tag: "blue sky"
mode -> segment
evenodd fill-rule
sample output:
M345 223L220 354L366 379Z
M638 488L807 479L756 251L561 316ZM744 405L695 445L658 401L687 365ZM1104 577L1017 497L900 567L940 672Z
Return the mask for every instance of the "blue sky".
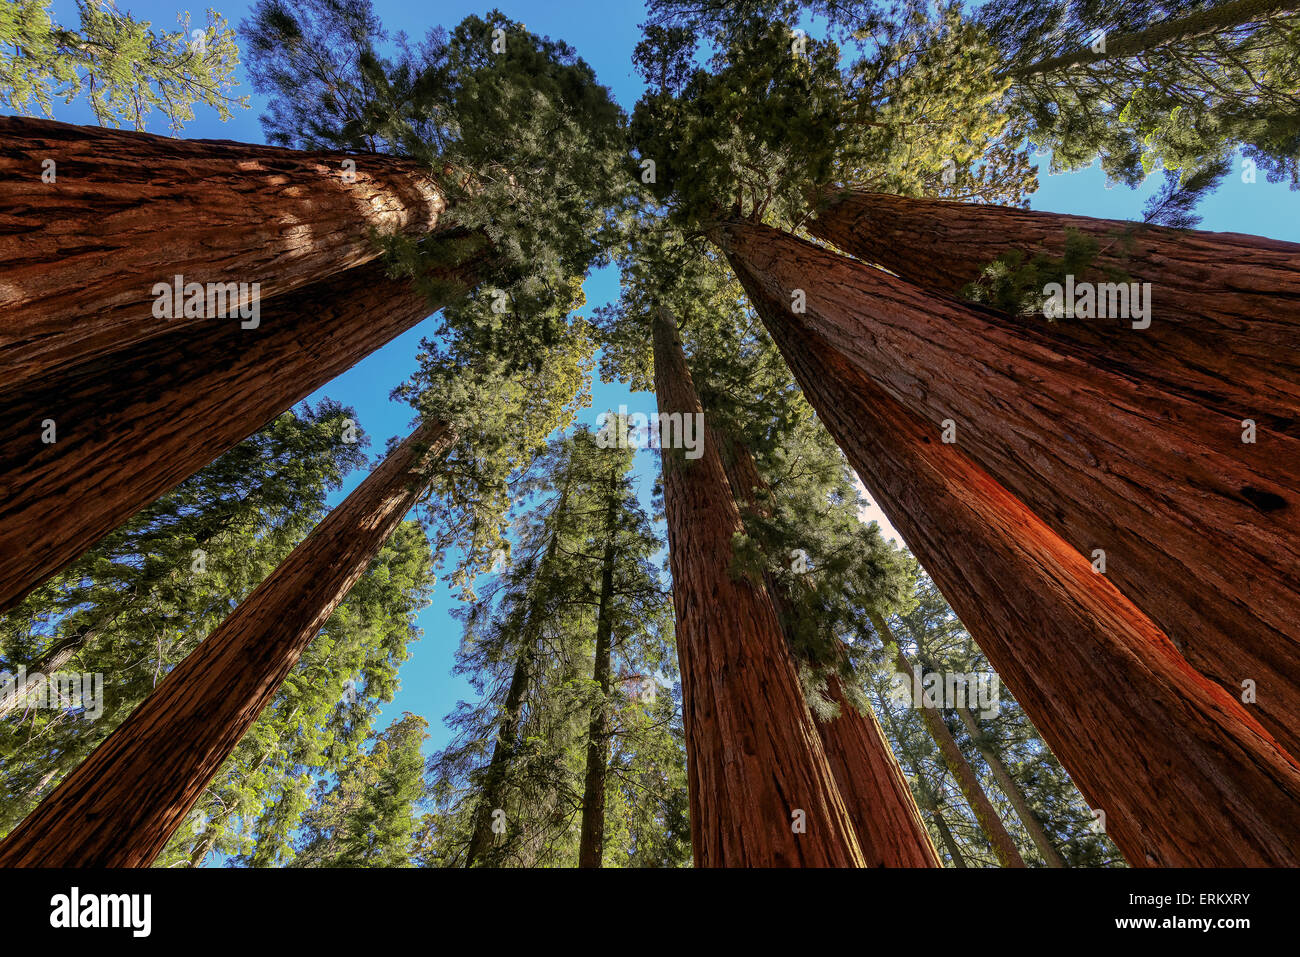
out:
M624 0L504 0L495 6L533 31L569 42L630 112L643 88L631 65L631 53L639 38L638 24L645 18L643 4ZM404 710L420 714L429 721L430 738L425 749L432 752L448 741L442 718L470 688L450 673L461 627L448 614L456 600L441 583L432 603L418 618L424 634L402 671L402 689L376 722L381 727ZM415 370L419 338L433 334L436 323L431 318L390 343L310 397L313 402L326 395L356 408L361 425L371 437L371 455L381 452L389 437L407 435L411 419L410 407L389 401L389 392ZM1300 243L1300 201L1282 185L1268 184L1261 175L1255 183L1243 183L1235 173L1201 207L1202 229L1251 233ZM1069 175L1046 176L1045 160L1040 160L1040 190L1032 197L1032 208L1110 218L1140 218L1143 201L1160 186L1155 176L1142 189L1108 188L1098 166ZM486 13L493 5L461 2L420 3L374 0L374 7L390 32L404 31L417 38L436 25L452 27L470 13ZM259 97L253 96L253 107L223 124L209 111L201 109L183 133L187 137L262 142ZM623 385L594 383L592 404L580 417L594 426L597 412L625 404L633 411L652 412L655 404L652 394L632 395ZM118 0L118 8L169 29L182 8L166 2ZM589 309L613 300L619 291L616 269L594 272L585 285ZM638 452L636 476L646 509L657 460L651 451ZM55 118L69 122L90 123L94 120L85 106L56 104ZM213 2L235 26L246 16L249 3ZM67 24L76 20L73 0L55 0L55 18ZM359 471L331 501L338 502L363 476ZM887 526L877 509L869 506L863 513ZM194 27L203 23L203 8L194 8ZM241 74L241 93L252 93ZM167 132L162 124L155 122L153 132Z

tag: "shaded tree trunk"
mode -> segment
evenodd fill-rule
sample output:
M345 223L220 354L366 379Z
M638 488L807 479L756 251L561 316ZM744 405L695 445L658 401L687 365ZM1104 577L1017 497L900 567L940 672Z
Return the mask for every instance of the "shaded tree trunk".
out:
M955 709L979 751L986 761L1004 793L1012 804L1047 866L1053 868L1063 868L1069 866L1051 840L1038 816L1030 805L1024 791L1012 776L993 747L987 743L979 727L978 720L967 706Z
M1062 352L1231 415L1234 419L1255 418L1261 430L1300 437L1300 245L1251 235L1174 229L1131 222L942 200L910 198L855 190L831 192L829 207L806 225L813 235L860 259L880 265L912 283L957 297L999 256L1014 251L1060 259L1070 230L1097 242L1097 254L1077 281L1115 282L1111 273L1122 273L1129 281L1152 283L1150 328L1134 329L1130 319L1119 317L1076 318L1050 322L1040 315L1008 317L1056 341Z
M500 807L509 759L517 745L523 700L530 678L532 657L534 650L530 642L521 649L503 707L502 719L485 778L484 794L476 808L470 844L467 853L466 868L482 861L493 841L493 811L505 809Z
M952 445L940 442L934 428L852 367L828 341L788 321L787 299L773 300L738 259L732 261L747 291L809 400L865 484L1094 809L1104 810L1106 831L1134 866L1294 865L1300 862L1300 821L1295 813L1300 794L1300 768L1240 702L1192 668L1163 633L1038 516Z
M383 156L301 151L223 141L200 141L21 117L0 117L0 178L5 196L0 213L0 346L7 364L0 392L22 391L57 368L100 356L196 323L240 326L239 318L155 317L155 283L171 285L179 274L185 283L259 283L262 302L379 257L380 250L371 233L418 236L447 228L445 193L428 171L412 161ZM54 162L54 182L42 181L48 160Z
M1000 815L992 804L975 771L965 757L940 712L935 708L914 700L913 706L917 708L947 767L952 773L986 836L1001 866L1021 868L1025 866L1022 856ZM883 642L895 646L894 662L898 671L906 676L909 683L920 676L908 659L889 626L882 616L873 613L868 617Z
M371 263L267 302L258 331L241 330L237 324L198 325L50 376L37 393L0 403L0 419L13 424L0 435L0 612L10 608L39 583L61 570L108 532L355 363L430 315L437 308L408 284L387 280L382 264ZM465 291L485 258L475 257L444 274L449 287ZM56 443L42 442L42 422L48 418L57 424Z
M839 715L828 722L812 715L868 867L939 867L939 861L904 775L874 715L860 712L847 698L837 676L827 678L827 696L839 706ZM755 491L767 488L748 447L722 430L709 426L710 441L719 449L734 500L747 511L759 509ZM791 645L789 630L789 596L781 582L769 573L765 575L765 586Z
M681 675L693 848L696 866L860 866L865 862L817 732L802 695L797 674L772 604L764 592L747 581L734 581L729 572L733 537L742 526L716 447L706 440L700 459L686 460L681 449L664 448L661 455ZM672 317L661 307L653 318L655 384L660 415L703 416Z
M307 647L427 486L430 470L451 444L455 432L445 423L431 420L422 425L383 461L200 646L171 672L152 694L0 844L0 866L67 866L142 867L151 864L249 728L272 699Z
M1259 701L1249 707L1287 749L1300 754L1300 438L1269 433L1257 445L1243 444L1239 420L1071 356L1053 337L996 313L949 299L766 226L734 222L720 231L741 278L779 305L768 321L815 340L926 424L927 437L955 439L954 445L1083 555L1105 560L1104 575L1164 630L1193 665L1239 697L1246 679L1254 683ZM806 294L806 313L791 312L791 292L798 287Z
M615 535L618 502L615 491L616 477L611 475L611 499L605 525L607 538L602 560L602 572L597 617L596 641L593 665L593 678L598 698L592 709L588 732L583 804L580 833L579 867L594 868L603 866L605 791L609 752L608 703L611 682L614 570L616 555Z
M1206 36L1266 18L1271 15L1300 9L1298 0L1233 0L1192 12L1178 19L1161 19L1143 31L1117 36L1106 35L1104 51L1094 52L1090 44L1082 44L1068 53L1009 70L1004 75L1020 79L1111 59L1133 57L1175 42Z
M537 621L531 617L525 624L525 631L503 707L501 721L487 770L484 776L483 793L475 811L465 866L469 868L483 861L493 842L493 812L503 808L508 769L518 743L524 698L530 681L539 632ZM558 529L552 533L538 571L539 576L553 565L558 545ZM567 506L570 478L566 472L565 484L556 506L557 521L564 521Z
M940 834L942 842L949 854L955 868L969 868L952 833L939 809L936 807L931 813L931 818Z
M24 685L20 688L16 687L8 694L0 697L0 719L12 711L24 709L32 701L42 696L50 675L60 670L93 639L98 632L90 627L83 627L53 644L29 664L25 666L26 671Z

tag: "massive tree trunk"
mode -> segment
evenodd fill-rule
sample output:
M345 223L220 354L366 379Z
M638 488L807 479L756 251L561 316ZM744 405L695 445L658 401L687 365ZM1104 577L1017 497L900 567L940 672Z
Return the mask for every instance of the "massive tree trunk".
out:
M1135 329L1126 317L1066 318L1050 323L1041 315L1013 317L1013 321L1057 340L1061 351L1100 368L1115 370L1234 417L1255 419L1261 432L1300 436L1300 245L1243 234L1170 229L1131 222L931 199L917 199L853 190L832 192L829 207L806 225L813 235L864 261L875 263L922 287L956 296L999 256L1012 251L1061 258L1069 229L1097 242L1098 251L1089 268L1074 279L1095 283L1112 282L1117 272L1132 282L1151 282L1149 328Z
M197 141L19 117L0 117L0 350L6 358L1 392L22 391L58 367L103 355L196 323L240 327L240 318L204 318L179 312L168 318L155 317L155 283L171 286L179 274L185 283L259 283L262 301L375 259L381 252L371 233L420 235L447 228L446 196L429 171L408 160L382 156L300 151L222 141ZM54 181L42 179L52 160Z
M739 260L732 260L750 296L805 393L863 481L1093 807L1105 811L1107 832L1132 864L1159 866L1295 865L1300 862L1300 768L1238 700L1196 672L1158 628L1038 516L955 447L940 441L935 429L865 377L822 338L787 321L787 299L772 300Z
M430 469L451 444L455 433L445 422L428 421L383 461L197 649L180 663L126 720L0 844L0 866L70 866L141 867L150 865L259 714L269 704L300 657L428 484Z
M927 438L949 440L1082 554L1098 561L1098 569L1170 636L1188 661L1238 697L1248 679L1259 699L1250 708L1286 748L1300 755L1300 437L1269 433L1257 444L1242 444L1241 421L1072 355L1052 337L995 313L949 299L766 226L734 222L720 234L743 281L779 304L767 320L786 334L814 338L926 424ZM790 310L795 288L806 294L806 313Z
M729 575L733 537L742 527L715 444L706 441L700 459L686 460L681 449L664 448L661 455L681 674L694 859L697 866L862 866L864 858L798 682L797 673L773 606L763 590ZM703 416L672 317L661 307L654 316L654 367L660 415Z
M609 758L608 708L611 679L614 573L617 554L615 537L618 502L616 491L617 475L611 475L611 497L605 524L606 542L602 559L602 571L597 616L596 640L593 664L593 679L598 697L592 707L588 731L583 801L580 834L579 867L592 868L602 867L603 861L606 776Z
M1300 9L1300 3L1295 0L1231 0L1231 2L1208 6L1177 19L1161 19L1139 32L1116 36L1106 35L1104 50L1094 51L1089 43L1084 43L1068 53L1008 70L1005 75L1017 80L1110 59L1133 57L1180 41L1207 36L1260 20L1276 14ZM1105 23L1097 23L1096 27L1104 27Z
M968 707L963 706L955 709L977 748L986 761L1004 793L1015 809L1046 865L1052 868L1063 868L1068 866L1064 859L1050 838L1038 816L1030 805L1023 790L1008 770L995 749L986 740L980 729L977 718Z
M992 804L974 769L966 759L940 712L922 700L913 700L913 707L917 708L947 767L952 773L986 836L1001 866L1021 868L1025 866L1022 856L1000 815ZM920 678L884 618L874 613L869 616L873 627L885 645L893 644L895 648L894 660L897 670L907 678L910 687Z
M48 377L37 393L0 403L0 420L10 423L0 436L0 612L11 608L31 589L66 566L113 528L373 351L430 315L436 307L408 284L387 280L382 264L371 263L268 302L258 331L246 331L233 324L192 327ZM441 276L453 289L466 290L483 260L473 259ZM42 442L43 420L53 420L56 442Z
M839 790L851 818L867 867L935 867L940 863L904 775L874 715L859 711L845 694L837 676L827 678L827 697L838 705L839 715L825 722L814 714L814 720ZM711 423L706 434L719 450L733 498L744 514L765 511L757 500L757 493L767 487L747 446ZM790 642L790 598L782 583L769 573L765 575L765 587Z

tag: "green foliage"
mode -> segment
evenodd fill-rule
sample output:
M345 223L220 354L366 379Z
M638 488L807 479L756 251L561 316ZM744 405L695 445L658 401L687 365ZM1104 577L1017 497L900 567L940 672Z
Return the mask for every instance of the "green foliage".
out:
M51 652L68 643L72 651L62 670L104 674L104 709L100 718L88 721L73 711L36 708L13 711L0 720L0 753L5 755L0 776L0 827L7 831L141 702L161 677L187 655L287 555L323 515L326 494L363 461L364 435L355 444L343 441L348 422L356 417L351 410L327 401L316 408L283 415L112 532L65 571L46 582L0 620L0 669L13 671L21 664L35 671Z
M607 766L605 863L609 866L675 866L689 862L684 756L676 697L659 684L674 682L670 606L649 559L661 545L636 501L629 478L631 451L610 442L617 426L603 438L583 429L553 444L529 476L528 491L538 501L516 521L518 545L485 595L460 613L466 625L455 672L465 675L481 698L475 703L462 702L447 720L457 737L430 762L437 813L427 838L423 860L433 866L463 866L478 819L499 808L505 827L478 863L502 866L572 866L576 861L588 721L594 704L607 709L614 743ZM598 599L607 546L612 547L611 637L613 681L607 698L592 677Z
M621 110L569 46L531 33L497 11L465 19L451 31L433 30L418 46L399 35L389 55L382 50L388 36L366 0L310 0L300 3L261 0L243 26L255 89L270 96L270 111L262 118L270 142L301 148L324 148L407 156L427 165L449 196L455 221L468 235L484 237L492 250L491 269L482 277L536 299L544 292L553 292L552 310L566 301L568 283L602 258L631 190ZM394 269L419 280L431 269L448 264L448 245L390 242Z
M240 55L231 28L218 12L208 9L206 27L192 30L189 13L178 14L179 31L155 32L150 24L118 11L112 0L77 0L79 23L75 29L56 24L50 15L51 0L13 0L0 7L0 104L23 114L35 108L50 117L55 97L69 103L84 95L101 125L120 126L123 121L142 131L151 110L161 110L174 134L193 118L196 102L214 108L223 121L228 120L234 107L247 108L249 98L229 96Z
M1006 75L1014 81L1009 107L1028 122L1030 139L1052 153L1053 171L1083 168L1099 156L1109 178L1134 186L1160 167L1190 176L1227 160L1238 146L1274 182L1288 179L1294 189L1300 185L1300 17L1293 11L1226 20L1186 34L1142 42L1143 30L1169 27L1192 14L1213 14L1215 5L1205 0L1162 0L1158 2L1075 0L1071 2L996 0L982 6L976 18L987 27L1006 60ZM1096 30L1106 30L1106 54L1100 57L1087 57Z
M369 750L357 756L340 773L335 785L320 781L313 795L314 803L304 815L294 867L409 867L420 822L417 815L424 793L422 743L427 737L427 721L408 712L383 731L369 735L374 740Z

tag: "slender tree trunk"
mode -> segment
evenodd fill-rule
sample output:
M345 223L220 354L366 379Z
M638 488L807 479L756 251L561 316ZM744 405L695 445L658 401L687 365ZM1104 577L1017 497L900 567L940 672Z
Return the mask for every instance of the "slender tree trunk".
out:
M20 117L0 117L0 296L0 351L6 356L2 392L23 391L59 367L107 354L192 324L240 325L240 318L206 318L178 309L169 317L156 316L154 284L195 283L257 283L262 301L378 258L380 250L371 233L418 236L447 227L445 193L428 171L412 161L382 156L300 151L222 141L198 141Z
M874 715L861 712L848 700L837 676L827 679L827 696L839 706L839 716L827 722L813 716L841 795L844 800L868 867L938 867L940 863L911 791ZM710 426L707 433L720 452L733 497L744 513L760 509L755 492L767 488L748 447L721 430ZM765 585L789 643L790 601L785 588L772 574L765 575Z
M502 711L503 716L485 778L484 793L475 811L471 839L466 858L466 867L472 867L483 860L493 840L493 812L500 809L506 771L510 757L517 745L523 700L530 679L533 648L530 640L520 650Z
M611 476L611 498L605 525L607 538L602 561L602 573L597 618L596 641L593 666L593 679L599 699L593 704L588 731L584 794L580 833L579 868L597 868L603 865L605 798L605 789L609 750L608 707L611 679L614 571L617 553L615 537L618 502L615 489L616 476Z
M960 707L956 710L976 746L986 761L1004 793L1012 804L1047 866L1053 868L1063 868L1069 866L1051 840L1038 816L1030 805L1022 789L1012 776L993 747L986 743L975 716L968 707Z
M141 867L150 865L266 705L270 703L300 657L427 485L431 468L450 446L455 434L446 423L429 420L381 463L200 646L171 672L152 694L0 844L0 866L68 866Z
M493 842L493 812L503 809L507 772L518 742L524 700L531 677L539 631L537 621L531 617L524 624L524 632L511 681L503 707L500 725L487 770L484 776L483 793L476 808L465 865L468 868L482 862ZM553 531L538 570L539 576L553 565L558 545L558 524ZM558 500L555 513L557 524L565 521L571 475L566 471L565 483Z
M258 330L241 330L237 324L197 325L49 377L38 393L7 402L0 398L0 420L12 424L0 434L0 611L8 610L33 588L63 568L132 515L370 353L430 315L437 308L408 284L387 280L382 264L372 263L267 302ZM465 291L484 260L476 258L444 274L450 288ZM56 442L42 442L43 422L54 422Z
M1105 812L1105 829L1132 864L1139 866L1294 865L1300 862L1300 768L1239 701L1195 671L1160 630L1040 518L922 420L850 365L827 341L786 321L787 299L772 300L739 261L733 261L752 300L808 398L859 475L1092 806Z
M854 190L831 192L828 208L806 225L813 235L860 259L880 265L912 283L957 297L999 256L1011 252L1062 258L1069 230L1096 242L1098 254L1076 280L1104 284L1121 275L1129 282L1150 283L1150 327L1136 330L1127 317L1066 318L1052 323L1040 315L1010 317L1012 321L1053 339L1063 353L1231 415L1235 420L1254 418L1261 431L1300 436L1300 245L1251 235L1173 229L1136 223L990 205L904 197Z
M84 627L56 642L25 667L25 680L22 687L16 687L8 694L0 696L0 719L12 711L26 708L30 702L40 699L44 694L50 675L60 670L83 648L91 641L97 632L92 627Z
M1082 44L1071 52L1006 71L1005 75L1017 80L1101 61L1136 56L1176 42L1210 35L1263 19L1272 15L1300 9L1298 0L1234 0L1193 12L1176 20L1162 20L1139 32L1114 37L1107 34L1104 51L1094 52L1090 44Z
M966 759L940 712L934 707L926 705L922 699L913 701L942 756L945 764L952 773L986 836L1000 864L1004 867L1024 868L1024 861L1013 839L999 814L992 804L975 771ZM894 659L897 670L906 676L910 684L920 677L908 660L900 644L882 616L873 613L868 617L883 643L895 645Z
M940 834L942 842L949 854L955 868L967 868L968 865L946 821L937 807L931 813L931 818Z
M663 448L662 464L682 688L694 857L697 866L863 866L864 860L825 753L799 687L797 673L772 605L762 590L729 575L733 538L742 524L715 446L706 441L700 459L686 460L681 449ZM660 415L695 416L702 428L703 416L672 317L661 307L653 318L655 382Z
M957 448L1045 521L1079 553L1099 561L1098 569L1167 633L1191 663L1238 698L1247 679L1258 697L1249 707L1291 753L1300 753L1300 436L1266 433L1258 444L1243 444L1240 420L1072 357L1050 337L995 313L949 299L766 226L737 223L724 228L721 236L742 279L781 306L767 320L790 334L813 338L926 424L926 437ZM806 313L790 310L795 288L806 295Z

